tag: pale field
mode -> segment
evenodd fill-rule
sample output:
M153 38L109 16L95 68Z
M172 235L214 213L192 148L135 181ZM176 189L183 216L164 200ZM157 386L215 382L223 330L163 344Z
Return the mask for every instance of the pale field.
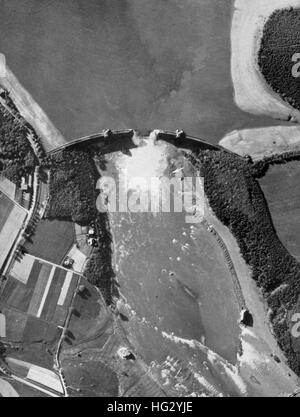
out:
M1 231L0 236L0 266L2 265L6 258L22 226L27 214L25 210L15 205L10 214L6 222Z
M0 313L0 337L6 338L4 337L6 337L6 318L4 314Z
M20 261L16 261L13 265L13 267L11 271L10 270L10 275L26 285L27 282L35 259L34 258L25 254Z
M85 264L87 259L87 256L80 251L76 246L74 244L70 251L67 255L68 256L74 260L74 263L72 269L77 272L82 273L84 269Z
M232 132L224 137L219 143L221 146L242 156L247 155L251 155L253 159L261 159L265 156L268 156L294 150L297 151L300 149L300 126L294 126L288 127L284 126L271 126L271 127L241 130Z
M13 364L25 369L24 370L28 373L27 374L26 378L39 383L52 389L58 392L63 392L61 385L60 380L57 374L52 371L30 363L28 362L17 359L8 356L7 360L8 364Z
M0 379L0 394L4 397L19 397L19 395L17 392L9 382L1 378Z
M16 188L15 184L10 181L6 178L4 176L0 175L0 191L4 194L8 196L12 201L14 201Z

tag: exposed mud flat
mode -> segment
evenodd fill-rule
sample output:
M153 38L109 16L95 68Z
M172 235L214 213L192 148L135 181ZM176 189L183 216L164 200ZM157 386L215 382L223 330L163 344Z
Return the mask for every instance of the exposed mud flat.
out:
M300 127L296 126L292 126L288 127L284 126L271 126L271 127L240 130L241 131L236 130L227 135L219 142L223 147L236 153L242 156L247 155L251 155L254 160L261 159L265 156L268 156L294 150L296 151L300 149Z
M0 85L10 93L10 96L20 113L32 126L40 137L46 152L66 143L65 139L59 131L50 120L42 109L14 75L5 62L5 59L1 59L1 64L2 68L0 70L1 74L0 79Z

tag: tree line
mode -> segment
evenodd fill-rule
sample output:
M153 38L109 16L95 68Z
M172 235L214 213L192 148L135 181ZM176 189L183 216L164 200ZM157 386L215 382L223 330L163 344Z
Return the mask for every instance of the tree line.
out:
M85 226L92 224L96 231L97 247L93 248L93 251L88 261L85 271L85 275L89 282L99 288L107 304L111 306L114 296L118 295L117 285L112 264L112 238L110 232L109 222L107 213L99 213L96 208L96 201L98 193L96 187L96 183L99 177L99 173L96 169L94 159L94 153L88 149L81 148L73 147L60 151L47 158L44 163L50 170L50 185L49 190L50 196L48 208L46 214L46 218L67 219Z
M27 130L24 126L17 122L15 118L6 110L1 105L0 107L0 170L3 175L12 181L18 184L23 176L29 173L33 173L35 167L38 161L32 149L27 137Z
M76 149L75 147L63 150L56 153L49 157L45 165L50 167L50 181L49 192L50 196L48 208L45 214L47 218L68 219L73 221L82 225L87 225L95 219L97 214L96 207L96 185L97 175L95 166L92 155L88 150Z
M113 303L114 297L118 297L118 286L113 268L112 251L112 240L107 213L97 213L97 216L95 220L95 227L97 235L97 240L98 246L94 250L87 264L85 275L90 283L98 287L101 291L107 305L111 305Z

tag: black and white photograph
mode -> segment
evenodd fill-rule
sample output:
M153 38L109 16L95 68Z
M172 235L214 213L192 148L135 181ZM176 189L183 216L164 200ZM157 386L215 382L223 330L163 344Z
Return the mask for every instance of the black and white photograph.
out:
M133 415L198 414L207 398L277 398L300 397L300 0L0 0L0 404L7 398L97 398L95 406L102 415L122 414Z

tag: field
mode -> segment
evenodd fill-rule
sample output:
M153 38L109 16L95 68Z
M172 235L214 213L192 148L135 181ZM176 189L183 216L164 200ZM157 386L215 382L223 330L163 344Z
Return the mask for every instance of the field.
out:
M0 297L0 303L1 309L7 320L7 336L8 340L21 340L30 342L44 337L52 339L51 334L55 336L57 326L63 326L78 282L78 275L73 272L34 258L26 254L20 262L16 262L10 273L8 281Z
M63 370L69 387L69 395L74 396L112 396L118 394L118 379L116 374L110 365L110 360L115 351L115 347L120 343L119 339L115 338L112 317L110 312L100 297L99 291L85 280L81 277L81 285L82 291L76 294L75 299L73 304L74 310L69 322L67 334L63 343L60 358ZM109 343L107 354L103 356L103 348L112 337L115 342L113 345Z
M11 248L22 226L24 220L26 216L26 211L22 209L18 206L14 205L12 201L2 193L0 191L0 267L1 267Z
M46 260L53 263L60 264L74 242L75 236L74 226L72 222L68 221L54 220L41 220L37 225L35 232L30 241L26 243L25 248L29 254Z
M70 358L63 360L63 364L64 372L68 382L68 385L75 390L70 389L71 396L86 396L90 397L97 396L105 397L110 396L118 396L118 379L116 374L110 367L98 360L93 360L89 358L85 361L79 362L77 358ZM76 391L80 388L80 392Z
M19 395L19 394L10 383L4 379L0 378L0 397L18 397Z
M16 185L0 174L0 192L4 192L11 200L14 200L15 195L16 191Z
M264 27L263 36L259 53L259 67L265 79L276 93L280 95L282 99L300 111L300 95L299 82L298 78L300 74L298 65L299 59L295 54L299 54L300 30L300 9L285 9L275 11L271 16Z
M9 368L14 374L27 379L38 383L39 384L44 385L53 390L58 392L62 392L62 387L58 375L54 372L48 369L32 364L28 362L13 358L9 356L10 357L6 357L6 362Z
M271 166L267 173L259 182L266 198L275 228L280 239L291 254L300 261L300 202L299 198L300 194L300 184L299 180L300 172L300 162L294 161L286 164Z
M24 384L18 381L13 380L9 380L9 382L17 392L18 393L20 397L30 397L28 398L37 397L49 397L48 395L34 388Z
M106 307L102 302L100 298L99 293L95 287L82 278L81 279L80 284L85 286L84 290L75 297L73 306L76 313L72 315L67 329L72 333L72 339L68 340L68 344L76 345L77 344L101 334L104 333L107 327L110 322L108 313Z
M13 202L7 197L2 193L0 191L0 232L5 224L14 206Z

